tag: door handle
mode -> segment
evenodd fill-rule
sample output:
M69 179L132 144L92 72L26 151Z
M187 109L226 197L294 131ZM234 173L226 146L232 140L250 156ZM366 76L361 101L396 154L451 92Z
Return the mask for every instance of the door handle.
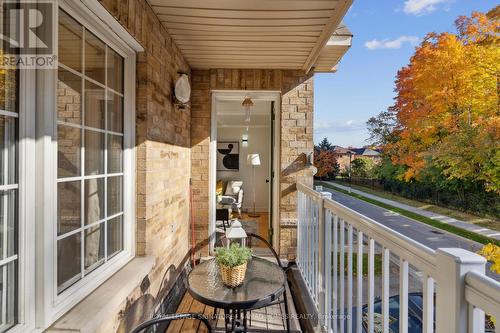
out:
M269 179L266 179L266 183L269 183Z

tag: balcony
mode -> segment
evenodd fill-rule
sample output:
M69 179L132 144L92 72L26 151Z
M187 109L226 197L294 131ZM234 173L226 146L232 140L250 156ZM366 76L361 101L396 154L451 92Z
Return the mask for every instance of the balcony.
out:
M319 192L299 183L297 201L298 224L297 235L297 260L289 263L288 278L289 312L291 319L290 332L345 332L349 333L382 332L429 333L470 332L474 333L495 332L494 318L500 318L500 283L485 274L486 262L480 255L458 248L440 248L435 251L372 220L330 199L327 192ZM249 319L249 332L286 332L285 310L282 304L250 312ZM225 324L220 310L216 310L193 299L188 293L184 293L176 312L194 312L203 314L210 319L216 332L225 332ZM205 327L195 320L186 319L171 324L166 332L206 332ZM260 257L267 257L261 248L253 251Z

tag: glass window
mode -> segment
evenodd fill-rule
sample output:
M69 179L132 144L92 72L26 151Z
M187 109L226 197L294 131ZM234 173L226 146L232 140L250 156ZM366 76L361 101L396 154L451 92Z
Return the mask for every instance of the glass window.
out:
M79 72L82 72L82 60L83 38L83 27L67 14L60 10L59 18L58 41L58 61L66 66Z
M66 43L70 39L67 45L59 45L59 52L63 54L58 73L58 181L57 274L58 293L62 292L100 267L105 265L110 258L123 250L123 143L123 58L100 39L65 13L60 11L61 20L60 27L64 35L59 37L59 43Z
M103 84L105 83L105 65L106 59L105 54L107 46L98 38L89 31L84 28L85 34L85 53L84 58L85 66L84 71L86 76Z

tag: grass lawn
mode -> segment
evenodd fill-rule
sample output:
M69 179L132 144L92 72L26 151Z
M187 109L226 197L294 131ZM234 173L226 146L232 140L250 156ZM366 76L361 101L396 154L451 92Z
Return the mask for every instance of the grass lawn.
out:
M325 182L318 182L322 185L329 188L334 190L351 196L399 214L418 221L463 237L477 242L483 244L493 243L500 246L500 241L472 232L423 216L403 209L392 206L376 200L371 199L355 193L347 193L349 192L335 187Z

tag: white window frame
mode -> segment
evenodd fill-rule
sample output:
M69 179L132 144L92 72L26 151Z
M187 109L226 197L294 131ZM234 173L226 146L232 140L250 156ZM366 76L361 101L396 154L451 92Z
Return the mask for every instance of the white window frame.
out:
M57 116L57 70L45 71L37 78L38 108L43 114L37 121L38 134L37 151L37 230L36 315L37 327L46 328L93 291L135 256L135 223L136 219L135 204L135 87L136 53L128 42L119 37L108 24L98 18L104 15L92 11L80 1L70 0L59 0L59 7L67 13L124 58L123 145L123 250L90 274L58 294L57 289ZM57 37L55 43L57 48Z
M18 165L18 222L18 259L17 278L18 282L17 291L17 306L18 314L17 318L18 324L9 329L9 333L19 333L33 330L35 326L35 306L33 299L35 292L35 280L33 274L35 263L35 234L34 230L35 190L34 168L29 167L35 165L35 70L18 70L19 85L18 96Z

